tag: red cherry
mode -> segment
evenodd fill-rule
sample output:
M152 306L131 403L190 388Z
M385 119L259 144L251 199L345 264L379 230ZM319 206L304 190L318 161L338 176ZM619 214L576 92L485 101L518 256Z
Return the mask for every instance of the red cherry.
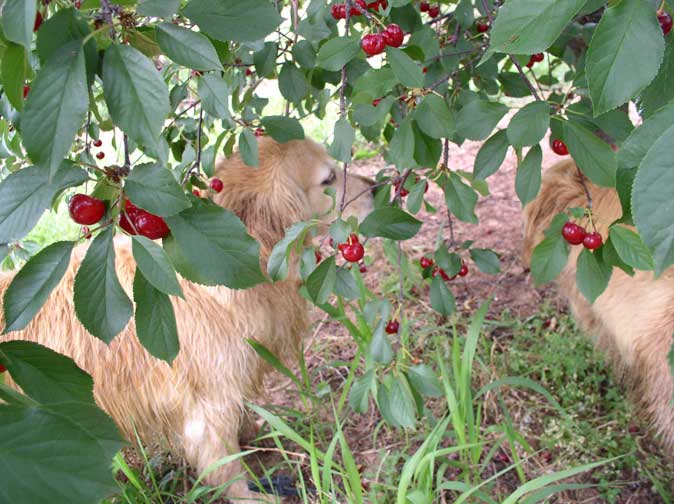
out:
M531 56L530 58L526 65L528 69L529 68L532 68L535 63Z
M489 23L476 23L476 28L479 33L484 33L488 31L490 27Z
M536 53L532 55L531 54L531 59L535 62L542 62L544 59L544 54L542 53Z
M248 67L245 71L245 75L248 76L252 75L253 71L249 68Z
M351 244L347 244L341 251L343 257L346 261L355 263L360 261L364 255L364 249L363 245L357 242Z
M395 320L390 320L387 324L385 328L386 333L391 334L397 334L399 330L399 323L398 321L394 319Z
M362 15L362 11L356 7L354 6L353 5L350 12L350 16L358 16ZM356 3L360 6L362 10L366 10L368 6L367 7L367 2L364 0L356 0L355 4Z
M98 139L97 139L93 141L93 146L96 147L101 147L103 143L102 140Z
M601 247L603 242L602 236L597 232L593 232L586 235L583 240L583 246L587 249L591 250L595 250Z
M573 245L578 245L582 243L586 236L586 230L582 227L568 220L564 225L562 229L562 235L567 242Z
M217 193L220 193L223 189L224 186L223 181L218 178L214 178L210 181L209 186L210 188Z
M70 200L69 207L69 212L73 221L79 224L86 225L94 224L100 221L105 213L105 205L103 201L85 194L77 194Z
M91 239L92 235L91 236L90 230L87 226L83 226L81 229L81 231L85 239Z
M316 250L314 251L315 255L315 259L317 264L322 260L322 256L320 251L318 250Z
M423 0L420 4L420 11L423 12L428 12L430 7L429 3L424 1Z
M164 220L158 216L142 210L138 210L134 223L139 234L153 240L163 238L168 235L170 231Z
M259 137L264 136L265 132L263 128L259 127L254 131L254 135L259 138Z
M381 102L382 98L377 98L372 101L372 105L375 107Z
M428 71L428 67L423 67L422 71L425 75Z
M360 44L362 49L368 56L368 57L382 53L384 50L386 45L383 36L380 34L369 34L364 36L361 40Z
M433 266L434 262L433 259L427 257L423 257L420 259L420 263L421 267L425 269Z
M387 0L376 0L378 1L371 2L367 4L368 9L377 10L378 10L380 6L382 9L386 9L388 5Z
M455 277L449 277L443 269L439 268L436 266L433 272L433 277L437 276L439 274L442 278L443 280L448 281L452 280Z
M438 4L428 8L428 13L431 18L436 18L440 13L440 8Z
M95 157L100 160L101 160L105 157L105 153L103 152L98 152Z
M332 17L336 20L345 19L346 15L346 5L344 4L333 4L331 7L331 13Z
M400 26L396 24L389 24L386 28L382 33L383 38L386 45L394 47L398 47L403 44L404 37L404 33Z
M633 434L638 433L639 431L639 426L635 424L631 424L628 428L628 431Z
M657 17L664 35L667 35L671 30L673 25L673 21L672 17L667 11L661 11L657 13Z
M24 85L23 88L23 98L26 99L30 91L30 86L28 85Z
M366 265L361 263L359 266L359 269L360 273L364 273L368 270L367 269Z
M120 227L130 235L137 235L137 227L135 223L135 219L138 213L138 209L133 206L130 206L127 204L125 211L120 214L119 222L118 223Z
M36 15L34 23L34 27L33 31L36 32L38 31L43 21L43 18L40 12L38 11Z
M464 263L462 263L458 276L463 277L465 277L469 272L468 266Z
M0 374L6 372L7 370L4 365L0 364Z
M555 139L552 143L552 151L561 156L568 155L569 151L566 145L563 141L559 139Z

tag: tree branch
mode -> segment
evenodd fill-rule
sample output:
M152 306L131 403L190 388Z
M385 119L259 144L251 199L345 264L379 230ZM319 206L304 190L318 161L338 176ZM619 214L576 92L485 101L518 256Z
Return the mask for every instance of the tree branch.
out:
M340 102L340 119L346 119L346 99L345 95L347 79L346 74L346 66L343 66L341 72L341 85L339 94ZM348 168L348 162L343 162L343 181L342 194L340 204L340 217L345 206L345 201L347 190ZM352 0L346 0L345 36L349 35L351 17L350 12L352 4Z

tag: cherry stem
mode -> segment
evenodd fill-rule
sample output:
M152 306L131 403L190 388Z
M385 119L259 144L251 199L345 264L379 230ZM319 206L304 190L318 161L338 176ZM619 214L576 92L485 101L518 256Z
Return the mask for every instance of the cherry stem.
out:
M340 107L340 119L346 119L346 100L345 93L347 81L346 66L343 66L341 72L341 84L339 93ZM342 194L340 204L340 209L339 213L341 218L345 205L345 201L347 190L348 168L348 162L343 162L343 181ZM352 4L352 0L346 0L345 34L348 37L350 29L350 24L351 18L350 13Z
M577 171L579 178L581 184L584 190L587 200L587 206L591 215L593 202L591 194L585 180L585 177L578 166L576 164Z

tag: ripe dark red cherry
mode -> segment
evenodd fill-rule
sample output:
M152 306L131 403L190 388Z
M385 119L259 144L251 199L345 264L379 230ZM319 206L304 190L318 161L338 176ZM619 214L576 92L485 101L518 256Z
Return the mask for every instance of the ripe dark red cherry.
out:
M420 259L420 263L421 267L425 269L426 268L432 267L434 263L433 260L433 259L427 257L423 257Z
M535 62L542 62L544 59L544 54L542 53L538 53L531 55L531 59Z
M399 323L398 321L394 319L395 320L390 320L387 324L385 328L386 333L391 334L397 334L399 330Z
M372 106L376 107L380 102L381 102L382 98L377 98L372 101Z
M322 259L322 255L320 251L318 250L314 250L315 258L316 263L319 264Z
M248 67L245 71L245 75L248 76L252 75L253 71L249 68Z
M103 143L102 140L98 139L97 139L92 142L94 147L101 147Z
M428 71L428 67L423 67L422 71L425 75Z
M40 12L38 10L34 23L34 32L37 32L39 29L43 21L43 18Z
M366 265L361 263L359 266L359 269L360 273L364 273L368 270L367 269Z
M369 56L373 56L382 53L384 50L386 45L383 36L380 34L368 34L363 37L360 44L363 51Z
M568 220L564 225L562 229L562 235L567 242L573 245L578 245L582 243L586 236L586 230L582 227Z
M403 44L404 37L404 33L400 26L396 24L389 24L386 28L382 33L383 38L386 45L394 47L398 47Z
M464 263L462 263L462 265L458 274L458 276L463 277L465 277L469 272L468 266Z
M254 131L254 133L255 137L259 137L258 138L265 135L265 131L263 128L259 127Z
M209 186L210 188L217 193L220 193L223 189L224 186L223 181L218 178L214 178L210 181Z
M70 200L69 207L69 212L73 221L79 224L86 225L90 225L99 222L105 213L105 204L100 200L85 194L77 194Z
M595 250L601 247L603 242L602 236L597 232L593 232L586 235L583 240L583 246L587 249L591 250Z
M376 0L378 1L371 2L367 4L368 9L377 10L378 10L380 6L382 9L386 9L388 5L387 0Z
M440 9L439 5L435 5L430 7L429 6L428 13L431 18L436 18L440 13Z
M364 249L363 245L358 242L351 243L353 244L348 244L343 248L341 250L342 255L345 260L352 263L359 262L364 256Z
M103 152L98 152L95 157L100 160L101 160L105 157L105 153Z
M0 374L6 372L7 370L4 365L0 364Z
M28 85L24 85L23 88L23 98L26 99L30 91L30 86Z
M673 25L673 21L672 17L667 11L661 11L657 13L657 17L664 35L667 35L671 30Z
M568 155L569 151L566 145L563 141L559 139L555 139L552 143L552 151L561 156Z
M163 238L168 235L170 231L164 220L161 217L139 209L137 214L135 216L134 223L139 234L153 240Z
M480 33L484 33L488 31L490 27L489 23L477 23L476 26L477 31Z
M430 7L429 3L424 1L423 0L420 4L420 11L423 12L428 12Z
M455 277L449 277L444 270L435 266L432 276L434 277L438 275L439 274L442 278L443 280L448 281L452 280Z
M332 17L336 20L345 19L346 15L346 5L344 4L333 4L331 7L331 13Z

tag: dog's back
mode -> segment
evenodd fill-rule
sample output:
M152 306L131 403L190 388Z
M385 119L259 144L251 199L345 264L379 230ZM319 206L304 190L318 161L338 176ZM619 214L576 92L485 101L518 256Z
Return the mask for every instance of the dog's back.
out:
M674 452L674 407L670 404L674 389L667 359L674 332L674 271L668 271L655 280L653 272L638 271L631 277L618 268L614 268L607 290L591 305L576 287L576 263L581 247L572 247L567 264L557 280L561 292L568 300L574 315L586 331L597 338L598 345L609 355L619 376L624 376L633 393L633 397L644 406L646 413L662 436L667 449ZM525 208L524 261L529 263L534 248L543 238L543 233L557 214L573 207L586 207L588 203L585 188L590 192L595 226L605 239L608 235L608 226L623 214L616 190L598 187L582 176L573 161L567 160L556 164L544 174L540 194Z

